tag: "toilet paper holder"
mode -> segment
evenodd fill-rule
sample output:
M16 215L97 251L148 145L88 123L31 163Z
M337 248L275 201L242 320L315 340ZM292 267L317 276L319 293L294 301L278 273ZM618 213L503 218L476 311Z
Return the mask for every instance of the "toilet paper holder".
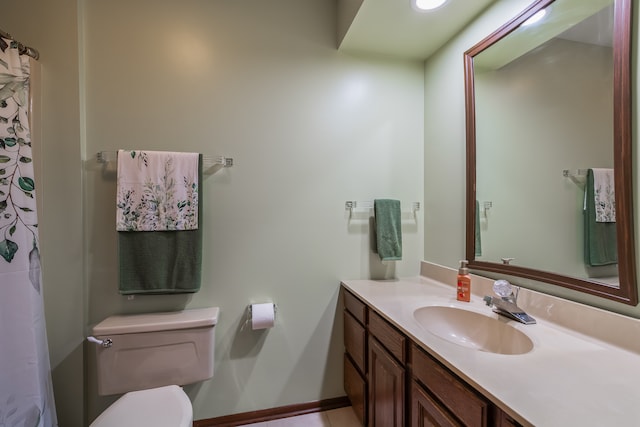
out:
M254 304L249 304L247 308L248 317L247 321L250 322L252 321L252 305ZM277 306L274 302L273 304L274 316L274 320L277 313Z
M252 324L253 322L252 308L253 304L248 304L246 312L247 312L246 319L241 328L241 330L243 330L248 326ZM275 323L277 311L277 306L274 302L273 305L273 320Z

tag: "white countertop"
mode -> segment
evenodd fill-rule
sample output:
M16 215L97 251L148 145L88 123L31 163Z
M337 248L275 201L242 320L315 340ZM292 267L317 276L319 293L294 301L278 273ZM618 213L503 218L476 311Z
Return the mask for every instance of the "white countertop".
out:
M430 305L441 305L459 307L497 317L478 295L473 295L470 303L456 301L455 287L421 276L393 281L359 280L343 281L344 285L433 356L439 360L521 424L547 427L556 426L640 426L640 355L636 353L558 325L533 314L538 323L532 326L510 321L513 326L528 335L534 343L533 351L519 355L503 355L479 351L461 346L442 339L425 330L412 316L415 309ZM633 326L630 330L634 333L629 339L640 340ZM635 325L638 319L628 319ZM554 309L558 310L556 301Z

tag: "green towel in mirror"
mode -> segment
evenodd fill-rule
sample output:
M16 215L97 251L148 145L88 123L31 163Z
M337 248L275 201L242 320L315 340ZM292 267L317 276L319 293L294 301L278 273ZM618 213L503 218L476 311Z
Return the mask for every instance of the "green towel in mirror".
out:
M475 245L474 243L475 251L475 256L481 256L482 254L481 235L480 212L479 202L480 201L476 200L475 211Z
M593 171L589 169L585 188L586 196L584 210L584 260L587 265L592 266L598 266L614 264L618 263L617 245L616 226L616 222L596 222L594 186L594 178Z

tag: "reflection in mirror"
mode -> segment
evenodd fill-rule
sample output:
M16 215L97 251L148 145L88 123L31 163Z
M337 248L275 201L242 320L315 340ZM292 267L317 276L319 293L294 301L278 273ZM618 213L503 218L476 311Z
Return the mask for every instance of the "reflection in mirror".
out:
M471 268L539 280L636 305L635 262L632 239L629 70L630 0L539 0L499 30L465 53L468 171L467 198L467 254ZM537 23L530 18L540 11L546 13Z
M554 22L553 31L545 31L547 35L558 34L530 50L530 36L524 39L521 53L513 44L506 49L502 43L541 27L550 27L549 18L558 16L557 4L545 8L547 20L517 30L474 58L474 73L476 112L476 198L496 205L494 210L483 210L480 220L481 243L476 246L476 259L489 261L509 257L514 258L514 263L552 272L579 277L597 277L617 283L617 257L615 251L615 227L611 228L613 235L608 237L613 241L613 253L598 263L604 266L592 267L583 261L583 215L584 183L578 181L586 177L576 171L586 167L608 168L613 171L613 0L608 0L609 5L566 30ZM575 184L561 174L566 169L578 176ZM514 59L501 53L506 51L518 56ZM581 12L587 15L594 10L590 8ZM539 250L546 247L554 251Z

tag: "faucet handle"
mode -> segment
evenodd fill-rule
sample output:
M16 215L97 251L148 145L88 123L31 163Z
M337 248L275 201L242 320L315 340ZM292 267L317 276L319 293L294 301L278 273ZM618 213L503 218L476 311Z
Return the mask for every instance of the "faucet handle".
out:
M506 280L500 279L502 280L496 280L493 285L493 291L498 295L501 297L505 298L511 296L513 293L513 287L510 282Z

